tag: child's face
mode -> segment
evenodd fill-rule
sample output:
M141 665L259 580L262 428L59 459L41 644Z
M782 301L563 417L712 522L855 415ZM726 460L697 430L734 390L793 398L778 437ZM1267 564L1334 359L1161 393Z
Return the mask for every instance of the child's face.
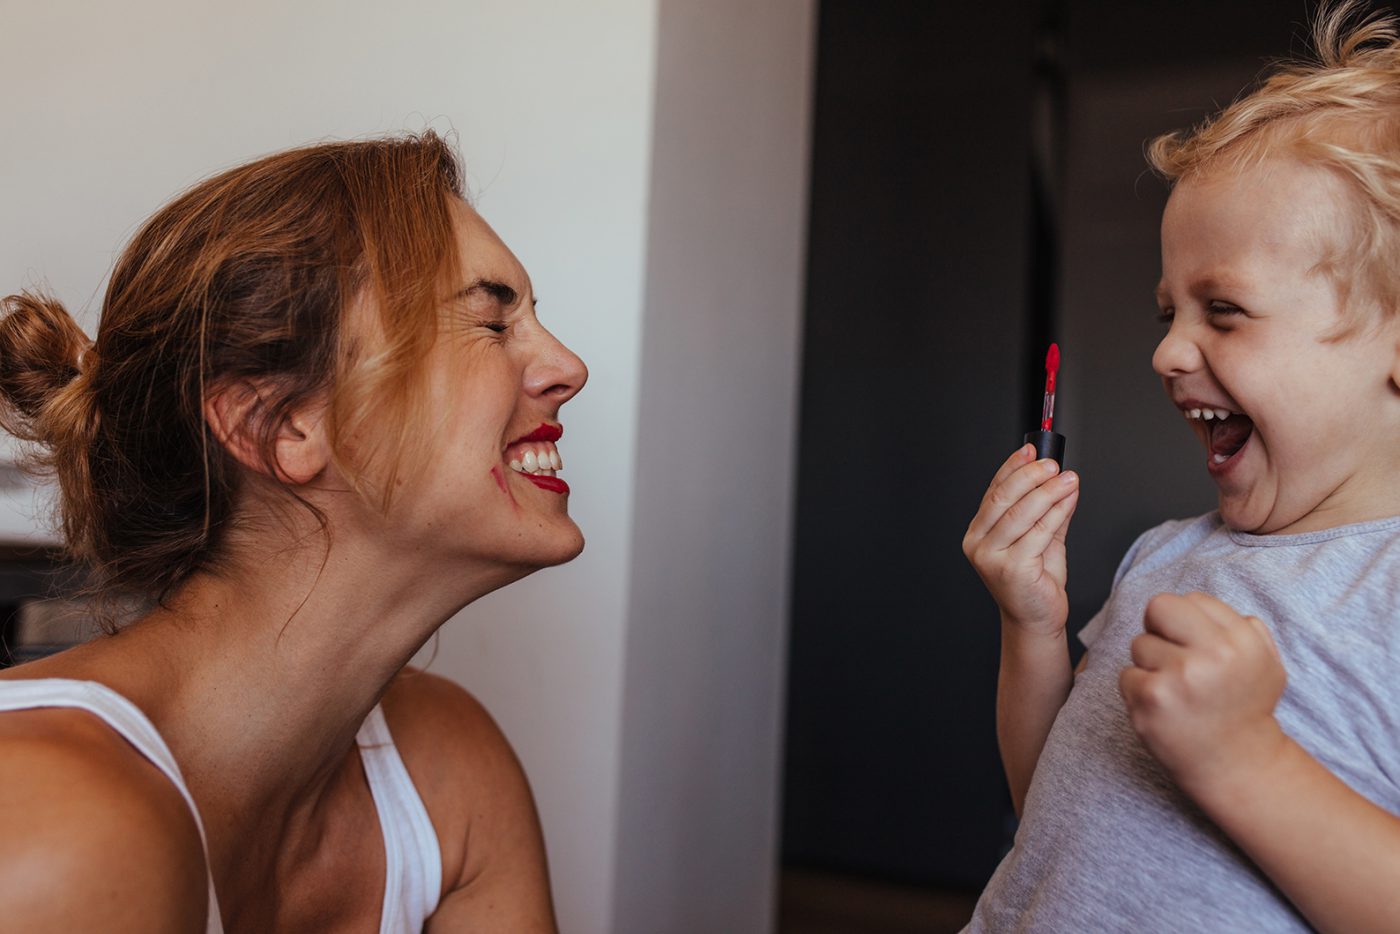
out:
M1218 488L1220 512L1230 528L1261 533L1308 531L1400 513L1395 471L1400 464L1400 397L1394 384L1400 328L1373 308L1358 308L1361 318L1346 319L1334 280L1318 268L1338 239L1351 196L1329 171L1281 159L1243 172L1191 178L1177 185L1162 220L1162 280L1158 287L1158 303L1171 325L1152 359L1169 395L1205 446L1207 467ZM1361 324L1350 337L1327 339L1352 320Z

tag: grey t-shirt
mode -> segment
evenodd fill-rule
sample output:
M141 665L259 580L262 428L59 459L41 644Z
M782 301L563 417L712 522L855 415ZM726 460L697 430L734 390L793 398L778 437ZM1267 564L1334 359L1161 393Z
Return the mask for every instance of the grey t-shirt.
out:
M1029 789L1014 847L1000 865L980 899L968 932L1195 932L1308 931L1309 925L1261 872L1174 784L1132 731L1118 688L1119 672L1130 663L1130 643L1142 630L1145 605L1157 593L1199 591L1214 595L1241 613L1265 620L1278 644L1289 682L1275 714L1285 732L1356 791L1393 814L1400 810L1400 517L1295 535L1258 536L1232 531L1214 514L1165 524L1141 536L1122 562L1107 603L1079 635L1090 648L1088 662L1052 727Z

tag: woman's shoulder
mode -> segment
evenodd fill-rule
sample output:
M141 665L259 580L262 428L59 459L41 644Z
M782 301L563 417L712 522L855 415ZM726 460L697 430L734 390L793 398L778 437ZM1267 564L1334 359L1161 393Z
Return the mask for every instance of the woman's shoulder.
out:
M203 849L196 824L180 792L168 778L97 717L79 709L41 708L0 713L0 786L6 794L0 816L0 903L6 906L6 922L19 930L72 930L87 929L177 931L202 929L207 908L207 881Z
M447 913L488 929L553 930L542 837L533 798L523 769L507 738L480 701L458 684L444 677L407 668L391 685L382 702L390 732L433 823L442 853L444 899L439 914Z
M453 680L424 670L406 667L390 684L382 700L382 705L397 745L401 744L400 737L411 743L421 735L441 742L444 730L452 733L452 738L465 741L470 745L475 742L493 743L498 739L499 730L484 705L472 694Z
M471 693L451 679L408 667L392 682L381 703L395 745L432 814L433 802L427 799L433 792L448 788L452 800L461 801L465 810L473 808L463 795L465 789L477 800L507 792L525 780L512 746L483 704Z

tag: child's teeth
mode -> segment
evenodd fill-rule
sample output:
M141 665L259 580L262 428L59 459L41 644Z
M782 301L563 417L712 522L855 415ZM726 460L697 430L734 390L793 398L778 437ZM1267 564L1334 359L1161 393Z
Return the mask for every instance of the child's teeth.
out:
M1223 409L1216 409L1215 412L1216 418L1220 420L1226 420L1230 415L1230 411Z
M1209 409L1205 409L1201 411L1201 416L1203 419L1208 421L1213 419L1215 415L1214 410Z
M1189 410L1188 415L1191 419L1196 419L1201 417L1201 409L1194 408Z
M1214 463L1219 464L1224 462L1230 458L1226 455L1216 453L1212 455Z

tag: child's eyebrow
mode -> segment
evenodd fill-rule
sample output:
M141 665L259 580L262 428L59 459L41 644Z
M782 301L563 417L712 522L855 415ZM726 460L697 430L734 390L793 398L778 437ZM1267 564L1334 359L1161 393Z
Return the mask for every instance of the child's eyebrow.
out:
M1220 274L1209 274L1201 277L1192 283L1191 289L1193 293L1226 291L1231 292L1240 291L1246 288L1245 284L1239 279Z
M1243 280L1219 273L1212 273L1198 277L1189 283L1188 294L1195 296L1223 293L1248 293L1249 284ZM1159 306L1169 304L1171 300L1171 294L1164 279L1155 286L1154 294Z

